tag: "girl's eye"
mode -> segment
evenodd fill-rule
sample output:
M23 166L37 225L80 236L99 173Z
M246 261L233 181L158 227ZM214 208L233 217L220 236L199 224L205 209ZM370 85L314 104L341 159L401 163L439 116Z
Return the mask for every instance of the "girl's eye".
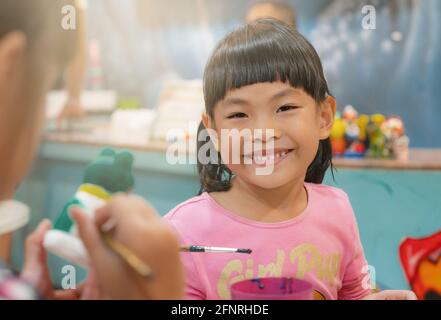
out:
M276 111L279 112L283 112L293 110L299 108L296 106L286 105L281 107Z
M242 113L236 113L232 114L228 116L227 115L227 119L232 119L243 118L247 116L246 114Z

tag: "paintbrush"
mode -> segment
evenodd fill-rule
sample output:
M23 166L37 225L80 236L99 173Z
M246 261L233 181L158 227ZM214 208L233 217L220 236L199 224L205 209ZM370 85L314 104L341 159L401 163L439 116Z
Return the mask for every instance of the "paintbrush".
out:
M102 233L102 236L107 245L129 265L133 269L140 275L145 278L151 278L153 274L151 268L145 263L134 253L128 248L120 242L112 238L109 233Z
M148 278L152 276L152 271L150 267L140 259L140 258L124 245L118 241L112 238L109 233L104 233L103 231L102 235L107 245L125 261L139 274L144 277ZM213 253L233 253L252 254L252 249L232 248L217 247L199 246L193 246L195 245L187 246L184 245L180 247L180 251L185 252L200 253L198 252Z
M109 247L113 251L121 258L133 269L140 275L145 278L151 278L153 275L151 268L144 262L132 251L122 243L116 240L111 236L111 231L116 227L116 220L110 219L101 226L101 234L104 240Z
M145 263L134 253L124 245L118 241L112 238L111 233L116 224L114 220L111 219L101 226L101 233L104 240L108 246L139 274L143 277L148 278L152 277L153 274L151 268ZM186 252L199 253L203 252L210 253L233 253L252 254L252 249L232 248L204 246L188 245L180 245L180 252Z
M235 253L252 254L252 249L235 248L215 247L207 246L185 245L181 245L180 250L180 251L184 252L203 253L201 252L212 253Z
M124 245L118 241L112 238L110 234L106 232L102 232L103 239L110 248L116 253L139 274L145 278L150 278L153 274L151 268L145 263L135 254L129 249ZM193 245L187 246L184 245L180 247L180 251L185 252L200 253L198 252L213 253L233 253L252 254L252 249L232 248L217 247L199 246L195 246Z

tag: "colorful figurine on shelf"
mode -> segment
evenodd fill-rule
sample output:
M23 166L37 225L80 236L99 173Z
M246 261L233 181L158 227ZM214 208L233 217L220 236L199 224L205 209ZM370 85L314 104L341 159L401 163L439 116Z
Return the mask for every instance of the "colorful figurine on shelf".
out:
M369 123L369 116L363 114L362 116L361 114L357 120L357 124L359 128L359 135L357 144L355 146L355 151L363 155L365 154L367 147L368 138L367 137L367 127Z
M350 148L353 143L357 141L359 134L359 128L356 122L356 121L358 117L358 113L351 105L347 105L349 106L346 106L343 112L343 119L345 120L346 124L346 128L345 137L348 147Z
M409 158L409 149L410 139L405 135L404 135L395 140L395 141L393 145L393 153L396 159L403 161L407 161Z
M112 194L119 192L130 192L134 185L134 180L132 175L133 155L126 151L117 152L109 148L101 151L100 155L86 167L83 183L78 189L74 197L67 202L55 223L54 228L62 231L70 232L73 225L73 222L69 215L70 207L74 205L85 207L89 211L93 211L102 205L111 198Z
M385 156L384 150L385 152L385 146L386 142L385 140L385 136L382 130L382 125L385 120L385 116L381 114L375 114L371 116L369 124L367 126L367 131L369 142L369 148L367 151L367 157L382 158Z
M407 160L408 156L409 138L405 134L404 124L401 118L394 116L389 118L382 124L382 130L386 138L386 150L387 156L393 157L402 160Z
M337 112L333 127L332 128L330 136L331 140L333 155L337 156L342 155L343 155L346 149L346 143L345 136L346 126L344 120L341 118L340 113Z
M345 137L347 148L343 155L346 157L359 158L364 156L365 148L364 143L360 140L361 130L358 122L359 116L358 118L358 113L353 106L349 105L345 107L343 114L343 118L346 123L346 128Z
M409 139L404 133L404 122L397 116L387 118L381 114L375 114L369 117L368 115L359 115L356 109L352 106L348 104L344 109L342 118L338 112L337 112L333 127L330 135L332 147L333 155L355 158L360 158L365 156L375 158L394 158L404 160L408 159Z

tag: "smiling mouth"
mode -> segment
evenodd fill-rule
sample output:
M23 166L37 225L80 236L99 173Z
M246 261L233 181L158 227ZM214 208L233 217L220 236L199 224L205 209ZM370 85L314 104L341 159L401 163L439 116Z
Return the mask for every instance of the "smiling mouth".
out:
M273 150L262 150L259 152L255 152L251 154L243 155L244 160L245 164L262 165L274 164L275 165L282 161L294 151L294 149L277 149Z

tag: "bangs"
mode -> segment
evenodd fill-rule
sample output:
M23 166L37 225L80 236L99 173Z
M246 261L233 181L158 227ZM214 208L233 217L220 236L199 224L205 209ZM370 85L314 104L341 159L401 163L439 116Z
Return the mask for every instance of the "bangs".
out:
M207 65L204 76L204 93L207 112L211 113L215 105L224 98L228 91L250 85L260 83L281 81L289 84L295 88L301 88L318 102L323 101L328 93L328 89L319 57L312 45L299 33L291 26L272 19L265 19L245 26L231 33L220 43Z

